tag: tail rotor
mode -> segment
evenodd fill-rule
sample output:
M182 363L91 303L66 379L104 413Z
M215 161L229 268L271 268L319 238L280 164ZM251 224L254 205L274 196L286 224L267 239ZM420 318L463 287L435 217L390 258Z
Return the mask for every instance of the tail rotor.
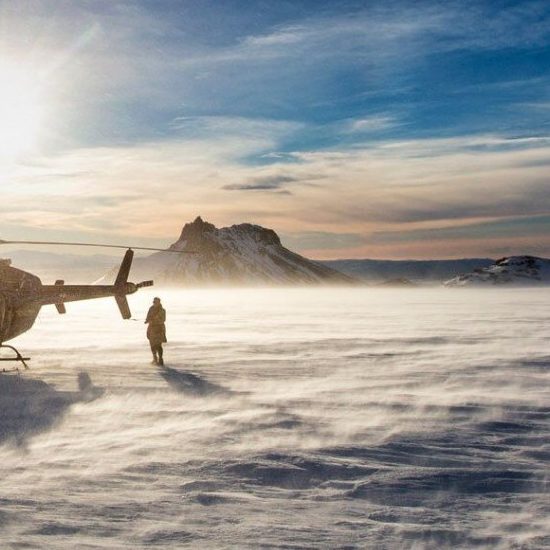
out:
M149 287L154 285L152 280L143 281L139 283L135 284L128 281L129 274L131 269L134 253L133 249L128 249L123 259L116 278L114 286L115 290L115 299L123 319L130 319L132 315L126 296L135 292L140 288Z

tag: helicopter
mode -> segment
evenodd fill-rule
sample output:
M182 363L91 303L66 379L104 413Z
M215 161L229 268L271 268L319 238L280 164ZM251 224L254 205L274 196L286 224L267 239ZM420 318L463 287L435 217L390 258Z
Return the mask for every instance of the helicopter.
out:
M134 283L128 281L135 250L152 250L166 252L189 253L193 252L143 247L129 247L103 244L35 241L10 241L0 240L0 244L64 245L73 246L92 246L112 248L127 248L113 285L66 285L63 279L57 279L53 285L44 285L38 276L11 266L11 259L0 259L0 348L7 348L13 351L15 355L11 357L0 357L0 361L11 361L21 363L27 370L30 357L25 357L13 346L4 343L31 329L43 305L54 304L59 314L66 314L65 302L87 300L113 296L123 319L131 319L131 312L126 296L134 293L141 288L153 286L154 281L150 280ZM15 371L20 372L16 366Z

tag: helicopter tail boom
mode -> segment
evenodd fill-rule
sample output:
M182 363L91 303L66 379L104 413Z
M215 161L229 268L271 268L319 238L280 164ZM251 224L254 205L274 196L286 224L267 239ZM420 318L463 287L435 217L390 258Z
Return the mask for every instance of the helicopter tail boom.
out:
M41 292L41 305L54 304L59 313L65 313L65 308L64 303L69 302L93 299L112 296L114 297L123 319L131 319L131 312L126 297L126 295L135 293L139 288L152 286L154 281L144 281L136 284L128 281L134 253L130 248L126 253L119 269L114 285L65 285L63 281L59 280L53 285L42 285Z

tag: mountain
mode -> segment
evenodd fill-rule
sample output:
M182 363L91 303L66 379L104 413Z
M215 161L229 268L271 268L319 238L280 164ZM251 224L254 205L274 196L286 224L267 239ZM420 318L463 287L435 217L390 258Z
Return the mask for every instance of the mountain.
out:
M371 283L380 283L388 280L407 279L413 282L422 282L441 283L455 276L492 265L494 260L486 258L470 258L468 259L446 260L385 260L363 259L345 259L319 262L325 265L355 278Z
M445 283L445 286L465 286L508 285L522 286L531 285L539 285L550 284L550 260L532 256L513 256L503 258L497 261L490 266L482 268L476 269L473 272L455 277Z
M185 224L178 240L169 247L170 252L159 252L145 258L139 258L134 261L131 276L134 280L153 278L157 284L174 286L228 284L348 284L354 282L352 278L335 270L301 256L285 248L277 235L273 230L246 223L218 229L198 216L194 222ZM111 270L100 282L105 282L114 278L116 270Z
M417 284L406 278L397 278L395 279L390 279L383 281L385 282L378 283L378 286L387 287L413 287Z

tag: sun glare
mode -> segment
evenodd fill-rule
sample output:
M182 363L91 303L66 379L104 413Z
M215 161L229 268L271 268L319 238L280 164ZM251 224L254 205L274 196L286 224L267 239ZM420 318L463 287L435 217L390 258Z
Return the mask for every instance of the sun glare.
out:
M36 142L43 112L41 101L40 84L38 78L29 71L10 64L0 62L0 158L13 158L29 150Z

